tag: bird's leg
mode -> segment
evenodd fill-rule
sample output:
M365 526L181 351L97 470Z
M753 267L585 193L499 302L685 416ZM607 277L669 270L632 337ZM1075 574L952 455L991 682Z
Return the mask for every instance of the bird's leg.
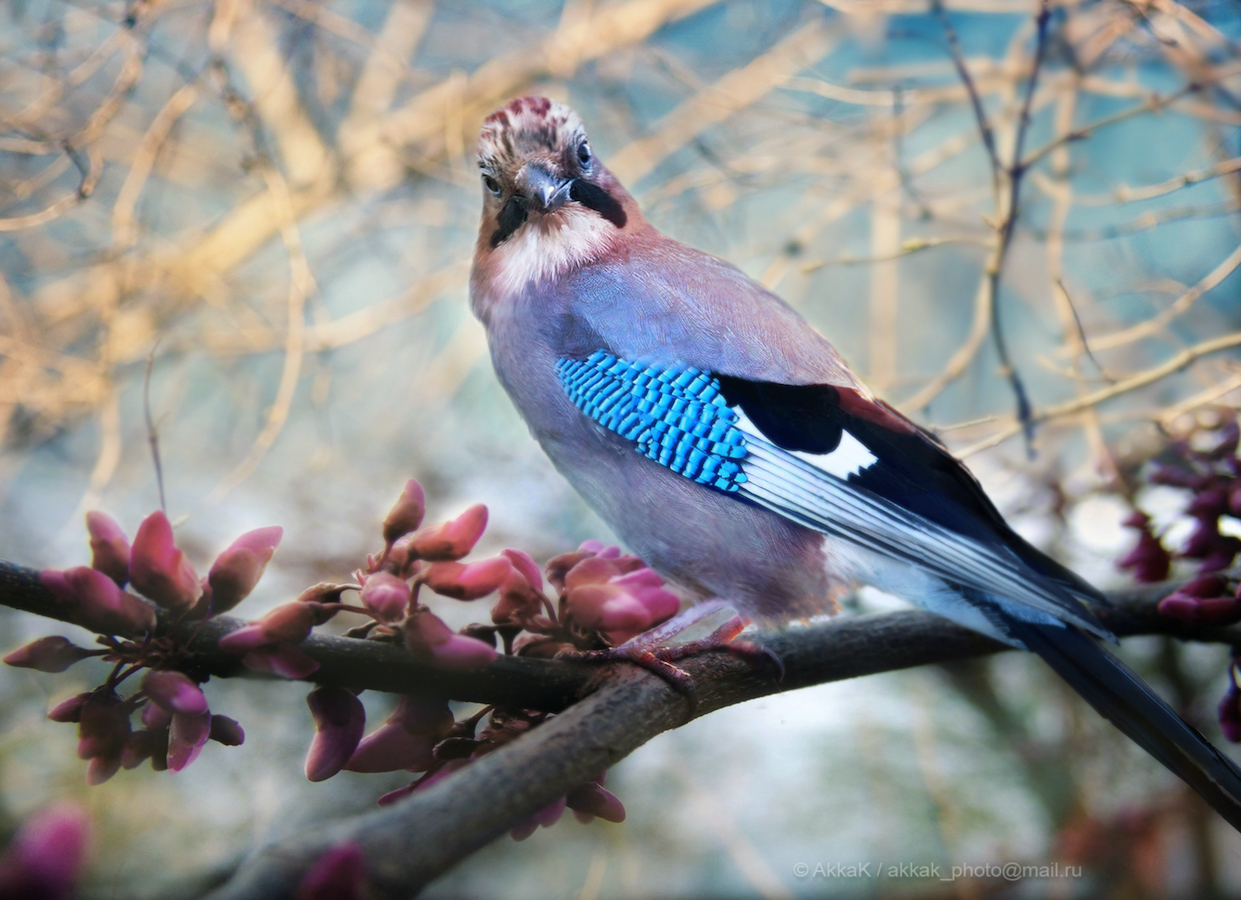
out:
M716 599L699 603L656 627L614 647L602 650L560 653L557 658L597 662L627 660L657 675L689 700L690 708L687 720L693 718L697 704L695 685L691 676L673 662L704 651L719 649L735 655L756 667L762 664L773 663L781 679L784 673L783 664L775 653L757 642L732 640L746 627L747 622L735 613L704 637L670 643L675 638L702 627L701 623L731 608L724 601Z

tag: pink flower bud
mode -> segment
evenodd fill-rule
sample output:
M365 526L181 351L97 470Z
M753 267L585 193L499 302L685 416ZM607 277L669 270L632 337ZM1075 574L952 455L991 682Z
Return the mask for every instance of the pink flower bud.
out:
M245 735L242 726L235 720L227 716L219 715L211 715L209 739L226 746L238 746L244 743Z
M56 604L62 612L71 613L76 612L79 606L79 602L76 594L70 585L63 571L51 569L40 570L39 581L53 596Z
M97 757L119 757L120 751L131 730L129 713L118 698L95 694L88 698L80 708L78 755L82 760Z
M11 652L3 658L3 662L11 666L30 668L47 673L59 673L65 671L76 662L92 655L90 651L78 647L62 636L48 636L35 641Z
M425 513L425 495L423 489L417 480L411 478L406 484L398 500L388 513L383 523L383 538L386 544L390 546L398 539L418 528L422 521Z
M306 699L315 721L316 731L307 756L305 767L307 779L313 782L323 781L339 772L356 750L361 739L365 725L365 713L362 704L352 692L339 687L321 687L311 692Z
M516 841L523 841L534 833L540 826L549 828L561 818L566 807L566 798L562 796L547 806L537 811L524 821L510 830L511 837Z
M1241 549L1241 540L1231 536L1222 536L1215 543L1210 550L1201 560L1199 567L1200 572L1214 572L1229 568L1237 554Z
M49 720L61 723L80 723L82 707L93 697L93 692L86 692L74 696L60 702L47 713Z
M162 743L151 731L143 730L132 731L126 740L121 752L119 760L121 767L127 770L132 770L152 756L156 749Z
M1160 601L1157 608L1160 614L1184 621L1198 624L1222 626L1241 621L1241 600L1231 596L1208 598L1193 597L1182 590L1176 592Z
M415 535L411 545L412 552L419 558L429 561L448 561L457 560L467 555L473 548L486 528L488 513L486 505L478 504L469 508L457 518L441 525L426 529Z
M256 622L233 631L221 638L219 642L220 648L226 652L241 654L269 644L282 642L292 644L300 643L309 635L313 627L329 618L332 612L315 603L292 601L275 607Z
M452 713L445 701L402 695L396 709L385 724L362 740L344 768L350 771L372 773L400 770L425 771L435 762L432 750L437 743L448 736L454 724Z
M86 521L92 552L92 560L91 567L109 576L122 589L128 581L130 560L130 545L124 532L112 518L99 511L86 512Z
M130 578L134 588L160 606L170 609L180 609L192 605L202 593L201 585L192 565L175 543L171 525L162 510L148 516L140 525L131 550Z
M482 667L490 663L497 655L495 648L479 640L455 633L441 620L428 610L420 610L406 619L403 627L407 647L417 655L431 658L445 668L462 670Z
M207 711L197 714L174 713L170 729L167 763L169 769L175 772L183 770L196 759L210 736L211 716Z
M520 550L510 548L501 551L501 555L508 559L512 564L514 569L524 577L528 585L535 590L541 592L544 586L541 572L532 557Z
M206 698L199 686L182 672L171 670L151 670L146 676L143 682L143 690L152 701L169 712L190 715L198 715L207 712L208 706Z
M376 802L378 806L383 807L391 805L410 795L421 786L419 783L413 783L386 793L380 796Z
M1241 517L1241 481L1239 481L1230 489L1229 496L1229 511L1235 517Z
M1118 561L1117 566L1123 569L1134 569L1134 578L1143 583L1153 583L1166 579L1170 571L1171 555L1149 529L1140 532L1137 546Z
M366 896L367 878L365 858L361 849L357 844L346 842L331 847L312 865L298 885L294 900L362 900Z
M167 729L171 726L172 716L172 711L152 702L143 706L140 718L143 725L148 729L152 730Z
M1214 575L1201 575L1190 580L1179 589L1179 593L1183 593L1192 597L1203 598L1212 598L1221 596L1226 592L1227 582L1222 576Z
M135 634L152 631L155 626L155 612L153 608L136 597L124 592L106 574L87 567L74 567L64 572L65 580L78 598L78 608L72 619L75 623L104 634Z
M282 538L283 530L280 526L270 526L249 531L242 535L216 559L207 577L212 596L212 611L216 614L230 610L247 597L258 583Z
M1198 519L1195 527L1181 552L1183 556L1193 559L1202 559L1210 554L1221 537L1217 520Z
M90 759L87 765L87 783L91 786L98 786L109 780L121 769L121 756L119 752L113 756L97 756Z
M592 781L570 791L566 798L567 806L578 814L578 818L595 816L614 823L624 822L626 814L623 805L619 799L597 783Z
M460 600L476 600L494 593L503 583L513 570L512 563L504 557L498 557L468 564L453 562L438 562L431 565L420 576L428 588L440 595Z
M242 665L254 671L264 672L288 679L305 679L319 669L319 663L292 644L278 643L268 645L251 650L242 657Z
M523 573L515 566L500 588L500 597L491 609L492 622L496 624L514 624L525 627L531 624L534 618L542 613L544 605L541 589L534 589Z
M389 622L397 621L405 615L411 596L410 586L402 579L386 571L379 571L366 576L361 593L361 602L382 621Z
M1194 495L1186 509L1188 514L1197 518L1213 519L1225 513L1228 508L1229 497L1228 492L1225 488L1217 486Z
M649 627L651 617L647 608L636 598L620 587L609 584L588 584L570 590L567 597L567 606L576 623L586 628L599 631L621 630L639 632Z
M90 821L84 810L72 802L60 802L46 808L27 819L9 844L0 860L0 896L6 900L67 900L72 896L86 859L91 841Z

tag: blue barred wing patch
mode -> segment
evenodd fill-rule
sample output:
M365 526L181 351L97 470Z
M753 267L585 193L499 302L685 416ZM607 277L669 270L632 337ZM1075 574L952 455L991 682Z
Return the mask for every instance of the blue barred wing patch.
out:
M557 374L570 400L596 423L635 443L638 452L677 473L727 492L736 492L747 479L739 461L747 456L746 436L737 425L738 414L726 404L716 379L709 373L693 368L667 369L628 362L604 351L597 351L585 360L561 359L557 365Z

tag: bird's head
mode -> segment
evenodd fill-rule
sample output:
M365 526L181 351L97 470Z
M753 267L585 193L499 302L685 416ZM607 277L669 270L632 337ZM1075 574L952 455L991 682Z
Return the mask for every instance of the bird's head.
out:
M642 220L634 200L595 156L579 116L569 107L546 98L528 97L512 101L486 118L479 138L478 157L484 202L478 249L480 257L501 256L495 266L506 271L494 273L509 282L521 282L557 274L566 265L578 264L603 251L625 230L632 231Z

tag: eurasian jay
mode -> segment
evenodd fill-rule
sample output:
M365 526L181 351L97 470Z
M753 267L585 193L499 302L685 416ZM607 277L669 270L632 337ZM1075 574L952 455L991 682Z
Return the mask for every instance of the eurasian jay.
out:
M471 308L486 329L495 373L554 465L636 554L692 599L724 601L754 620L774 622L823 612L831 597L858 583L870 584L1001 641L1037 653L1095 708L1202 795L1228 822L1241 831L1241 771L1181 718L1136 675L1095 640L1116 640L1089 608L1105 600L1095 588L1027 543L1010 528L969 471L930 434L872 395L828 342L788 305L729 264L663 236L643 218L634 199L594 155L579 116L561 103L531 96L515 100L485 119L478 146L484 205L470 284Z

